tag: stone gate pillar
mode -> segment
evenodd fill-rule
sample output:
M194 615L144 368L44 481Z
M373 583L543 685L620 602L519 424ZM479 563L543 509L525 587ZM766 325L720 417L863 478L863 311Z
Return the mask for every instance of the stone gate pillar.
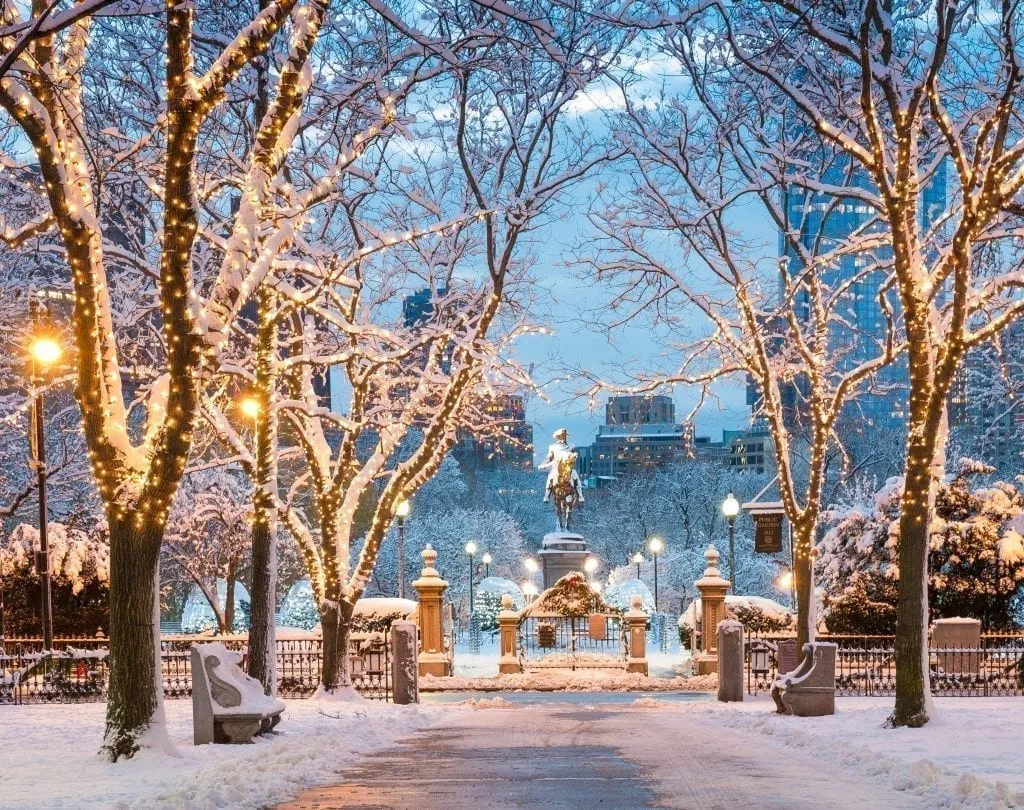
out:
M506 593L501 596L502 609L498 615L499 635L500 645L499 674L511 674L521 671L516 646L516 641L519 619L519 614L513 610L512 597Z
M444 646L444 625L442 607L444 591L448 588L448 583L440 577L435 567L437 553L429 543L421 553L424 564L420 577L411 583L419 596L418 619L420 642L420 651L418 665L419 675L447 676L451 675L451 658Z
M626 671L630 673L639 673L648 676L648 662L646 658L646 627L648 616L642 609L642 597L635 593L631 598L631 608L624 614L624 618L629 636L629 653L627 661Z
M722 577L718 568L720 556L714 545L710 545L704 554L707 566L702 577L695 582L701 601L701 651L696 660L696 673L700 675L718 673L717 624L725 618L725 598L730 582Z

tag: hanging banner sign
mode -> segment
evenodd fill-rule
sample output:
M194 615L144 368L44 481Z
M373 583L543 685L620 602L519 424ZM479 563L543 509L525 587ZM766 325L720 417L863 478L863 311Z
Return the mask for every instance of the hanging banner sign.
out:
M771 554L779 553L783 550L782 535L783 514L779 512L753 512L751 516L755 525L754 549L756 553Z

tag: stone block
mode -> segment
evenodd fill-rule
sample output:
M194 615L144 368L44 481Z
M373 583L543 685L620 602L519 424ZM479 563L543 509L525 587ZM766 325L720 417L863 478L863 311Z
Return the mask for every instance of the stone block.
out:
M390 632L392 655L391 661L393 698L395 704L404 705L419 702L418 687L418 629L415 622L400 620L392 623Z
M744 662L743 627L740 622L733 620L723 620L717 626L718 644L718 684L717 699L721 702L742 702L744 690Z

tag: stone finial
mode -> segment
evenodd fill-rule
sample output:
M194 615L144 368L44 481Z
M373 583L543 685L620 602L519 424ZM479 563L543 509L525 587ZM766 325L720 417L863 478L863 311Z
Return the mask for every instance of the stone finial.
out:
M633 594L630 599L630 605L632 610L641 610L643 606L643 600L641 595L637 594Z
M435 566L438 554L436 550L428 543L421 553L424 565L423 569L422 576L438 576Z
M713 544L709 545L704 554L706 562L706 569L704 573L704 577L717 577L721 575L718 567L720 560L720 554Z
M509 593L504 593L501 597L501 606L504 611L511 611L513 608L513 602L512 597Z

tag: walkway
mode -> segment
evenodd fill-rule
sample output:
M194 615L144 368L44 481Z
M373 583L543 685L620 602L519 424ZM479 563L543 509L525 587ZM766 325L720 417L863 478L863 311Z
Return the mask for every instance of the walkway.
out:
M646 707L613 704L589 705L548 704L485 707L475 711L454 707L449 722L419 733L339 775L340 785L312 789L284 807L323 810L331 808L416 808L420 810L486 810L490 808L628 808L661 807L713 809L809 810L832 806L894 810L923 806L912 797L872 784L870 779L838 771L823 761L772 749L770 741L712 725L699 715L669 706Z

